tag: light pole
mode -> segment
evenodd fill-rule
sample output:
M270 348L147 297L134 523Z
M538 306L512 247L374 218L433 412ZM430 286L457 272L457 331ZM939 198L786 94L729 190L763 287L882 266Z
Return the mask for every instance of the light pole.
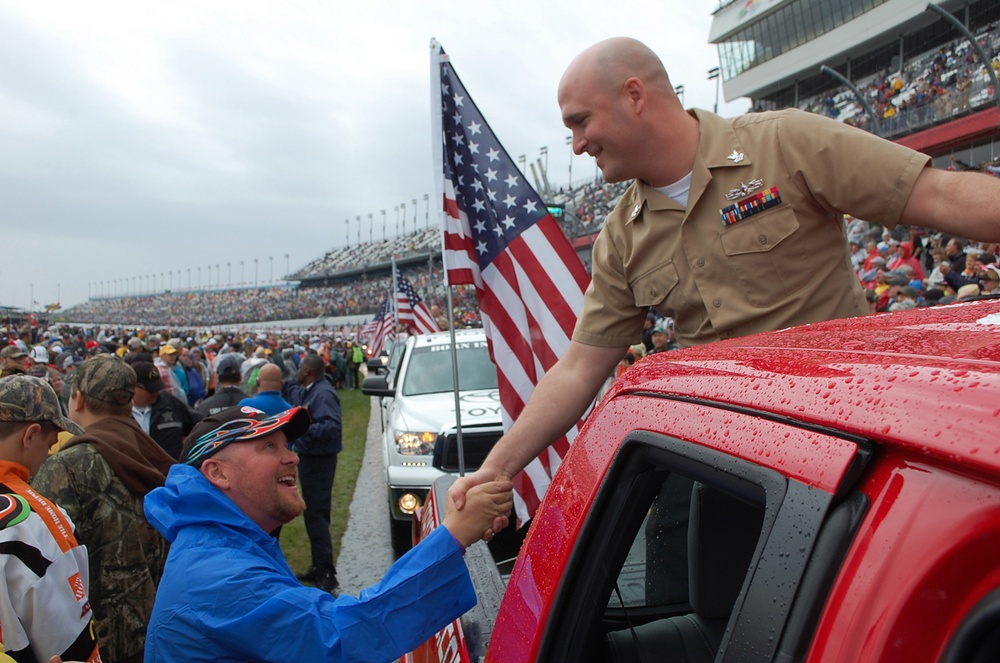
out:
M345 247L349 247L349 218L345 220Z
M400 204L402 223L402 231L405 236L405 232L406 233L405 229L406 219L406 207L405 202Z
M290 273L290 268L289 255L288 253L284 254L284 255L286 262L286 280L288 279L287 278Z
M721 78L719 67L714 67L708 70L708 80L716 80L716 90L715 101L713 109L714 113L718 114L719 91Z
M414 233L418 232L417 231L417 201L416 199L412 199L412 204L414 212Z
M258 285L258 258L254 258L254 262L255 278L254 287L256 288Z
M272 285L274 284L273 275L273 256L269 256L269 265L270 271L269 284Z
M573 158L575 154L573 147L573 139L572 135L566 137L565 143L570 146L571 151L569 161L569 173L568 190L572 190L572 172Z
M429 194L424 193L423 197L426 204L425 220L425 224L428 229L430 228L429 219Z
M242 287L245 285L244 261L240 259L240 279L239 286Z
M387 241L386 228L386 211L387 210L383 209L381 210L383 225L383 241Z
M373 245L373 214L369 212L368 216L369 224L369 243Z
M684 85L675 86L674 91L679 98L682 106L684 106L684 89L685 91Z
M524 155L520 155L517 159L517 160L520 165L520 169L522 174L525 172L526 162L526 156Z
M548 168L548 150L547 146L542 146L540 149L540 153L544 158L545 176L547 180Z
M220 264L216 264L215 266L217 271L217 283L216 287L219 288L221 287L221 269Z
M361 233L361 217L360 215L356 217L358 224L357 234L358 246L362 245L361 244L361 239L360 241Z
M394 210L396 213L396 234L395 232L396 237L398 237L400 233L399 232L399 206L397 205L398 206L394 206Z
M232 286L232 277L231 262L227 262L227 287L231 288Z

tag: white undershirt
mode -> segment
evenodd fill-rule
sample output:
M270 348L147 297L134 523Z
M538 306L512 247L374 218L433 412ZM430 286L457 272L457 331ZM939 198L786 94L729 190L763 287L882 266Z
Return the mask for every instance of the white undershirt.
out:
M676 201L682 206L686 208L689 194L693 171L687 174L684 178L674 183L661 187L653 187L658 191L664 195Z

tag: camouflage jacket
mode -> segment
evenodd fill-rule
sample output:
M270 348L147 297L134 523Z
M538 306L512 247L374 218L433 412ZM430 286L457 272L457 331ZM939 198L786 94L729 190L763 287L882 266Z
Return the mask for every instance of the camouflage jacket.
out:
M101 654L105 663L116 663L130 660L141 661L147 628L168 551L168 542L145 520L142 497L131 494L93 445L85 443L66 448L48 459L31 482L34 488L62 506L77 526L78 541L88 548L91 579L90 595Z

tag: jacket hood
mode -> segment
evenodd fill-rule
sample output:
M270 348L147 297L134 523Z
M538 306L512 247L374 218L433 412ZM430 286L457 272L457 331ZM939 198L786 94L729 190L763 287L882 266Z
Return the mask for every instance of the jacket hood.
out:
M265 532L239 509L233 502L216 488L195 468L182 464L176 464L171 467L164 486L151 491L145 498L144 507L146 519L172 544L184 528L198 526L213 529L237 531L262 545L276 543L275 539Z

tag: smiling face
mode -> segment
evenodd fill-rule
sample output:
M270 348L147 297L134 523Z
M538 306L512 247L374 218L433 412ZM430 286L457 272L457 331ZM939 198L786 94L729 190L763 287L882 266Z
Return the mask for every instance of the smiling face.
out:
M288 448L287 438L282 430L256 439L231 443L203 463L202 471L209 480L221 490L252 520L266 532L270 532L301 514L306 509L297 484L298 456Z
M627 96L622 92L617 93L583 64L571 66L564 76L559 87L558 99L564 123L572 133L572 144L574 153L580 155L585 153L594 157L607 182L619 182L635 177L629 169L630 158L634 152L632 148L635 139L631 115L628 111Z

